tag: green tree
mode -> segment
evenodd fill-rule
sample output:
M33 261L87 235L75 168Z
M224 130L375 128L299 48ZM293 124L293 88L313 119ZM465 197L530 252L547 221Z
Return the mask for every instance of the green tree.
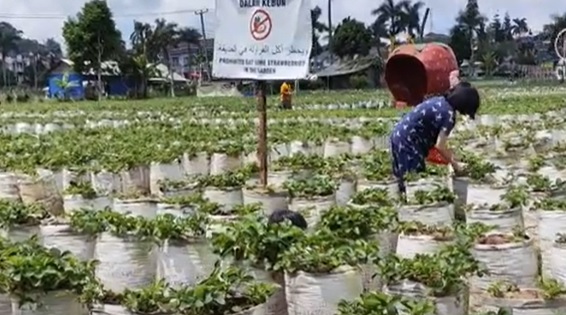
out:
M561 15L551 15L551 22L543 26L543 35L546 39L550 41L548 48L549 52L554 55L555 48L554 47L555 41L559 32L566 28L566 12Z
M14 28L11 24L4 22L0 22L0 53L2 56L2 71L3 85L6 86L9 84L8 81L9 76L7 74L8 66L6 62L6 59L9 53L17 51L18 49L17 43L22 37L22 32Z
M321 15L322 15L322 11L320 7L316 6L315 8L310 11L311 15L312 29L311 28L312 36L312 45L311 56L315 56L319 55L322 51L322 47L319 42L320 36L322 32L328 31L328 27L320 21Z
M63 34L67 47L68 56L73 61L75 70L80 73L93 68L96 72L98 77L98 89L99 100L102 94L101 83L102 62L114 59L118 59L123 52L123 47L121 39L121 33L117 29L110 9L105 0L91 0L85 4L75 18L70 18L64 23L63 30Z
M451 29L450 34L451 35L450 44L456 55L458 60L469 59L472 66L471 71L473 75L473 65L475 61L475 52L480 41L485 40L487 36L485 27L486 19L479 10L477 0L468 0L467 4L464 10L460 11L456 19L456 25Z
M376 16L376 20L373 24L378 24L385 23L387 26L389 32L388 37L396 36L406 29L406 20L407 22L406 14L404 14L404 9L410 6L410 0L403 0L396 3L395 0L385 0L380 6L372 11L372 15Z
M421 33L421 11L424 7L424 2L418 1L413 3L409 2L402 2L402 9L401 14L403 22L402 23L405 28L406 32L413 38L414 38Z
M513 38L513 27L512 20L509 14L507 12L504 17L502 28L503 28L504 36L505 40L512 40Z
M512 31L512 35L515 36L519 36L521 35L529 32L529 27L526 18L514 18L513 20Z
M172 63L170 55L170 48L176 45L179 41L179 34L178 25L175 23L168 22L164 19L156 19L155 24L154 32L152 42L157 45L160 49L161 55L163 62L167 67L169 72L170 82L170 93L173 98L175 95L173 70L172 67Z
M492 19L492 20L489 25L488 29L488 33L492 40L498 43L503 42L505 39L505 31L501 22L501 20L499 14L495 14Z
M371 29L367 28L363 22L347 17L338 25L334 33L333 40L331 43L332 50L337 56L341 57L359 55L367 55L370 50L373 38Z

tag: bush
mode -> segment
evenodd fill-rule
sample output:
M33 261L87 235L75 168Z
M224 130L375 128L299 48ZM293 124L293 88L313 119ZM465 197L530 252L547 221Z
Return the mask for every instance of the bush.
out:
M354 75L349 78L350 83L350 86L354 89L367 89L371 86L367 76L363 75Z

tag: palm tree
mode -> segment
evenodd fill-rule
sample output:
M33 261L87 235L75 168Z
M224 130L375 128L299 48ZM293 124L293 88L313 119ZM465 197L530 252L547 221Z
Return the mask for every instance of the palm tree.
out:
M156 57L157 53L153 54L150 51L152 47L151 42L153 34L153 30L150 24L137 21L134 21L134 29L130 37L130 41L134 50L138 53L146 55L147 58L151 60L150 55L156 55L152 57Z
M154 43L157 44L160 49L162 54L162 58L167 66L169 72L170 78L170 88L171 96L175 97L174 83L174 79L171 59L170 52L170 47L174 46L179 43L179 39L178 26L176 23L168 22L164 19L158 19L155 21L154 38Z
M485 37L485 28L486 18L479 13L479 8L476 0L468 0L465 10L459 14L456 20L457 24L460 28L466 35L469 41L471 52L470 61L470 69L472 76L474 73L475 52L477 43L477 38Z
M320 7L316 6L315 8L310 11L311 15L312 27L311 31L312 33L312 51L311 55L316 56L322 52L322 48L319 42L320 33L327 31L328 27L324 24L319 21L322 14L322 11Z
M143 98L147 98L147 81L152 73L147 70L149 66L156 62L159 51L156 44L152 42L155 38L153 29L150 24L137 21L134 21L134 29L130 36L130 41L133 48L132 56L130 56L129 65L136 79L140 83L139 90L136 89L136 96L140 89Z
M519 36L521 35L529 32L529 29L526 18L514 18L513 20L513 24L511 30L513 36Z
M405 28L406 32L412 37L410 38L415 38L415 34L416 35L421 33L421 9L426 5L420 1L413 3L406 1L408 2L402 2L402 10L401 14L403 21L402 23Z
M5 87L7 84L7 69L6 58L9 53L17 50L17 42L22 39L22 32L14 28L9 24L5 22L0 22L0 51L2 63L2 67L3 83Z
M70 91L74 88L79 87L79 83L75 81L71 81L68 72L65 72L62 77L61 79L56 79L54 84L62 90L62 95L58 95L62 100L67 101L71 99L70 95Z
M376 20L374 24L383 23L388 23L388 33L389 37L397 36L398 34L402 32L405 27L404 23L406 20L403 13L405 8L410 6L411 4L410 0L402 0L399 2L395 3L395 0L385 0L378 8L371 11L372 15L376 16Z

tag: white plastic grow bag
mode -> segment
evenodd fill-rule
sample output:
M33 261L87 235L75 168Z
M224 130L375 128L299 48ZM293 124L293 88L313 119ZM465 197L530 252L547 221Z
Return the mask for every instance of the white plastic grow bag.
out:
M289 206L290 210L298 212L302 214L305 218L309 227L314 227L320 220L322 215L332 207L335 203L335 195L334 194L322 197L304 198L293 198Z
M283 273L267 272L263 270L258 270L265 273L263 277L258 275L254 276L256 281L265 281L269 283L273 283L277 285L276 291L273 294L265 303L265 315L288 315L288 308L285 291L285 276Z
M434 254L444 246L453 243L450 241L441 241L435 240L433 236L427 235L408 235L400 234L398 238L397 245L396 253L399 257L412 259L417 254Z
M205 152L201 152L194 155L190 155L186 153L183 155L182 162L182 167L184 174L188 176L203 175L208 175L210 172L210 162L208 156Z
M0 294L0 314L5 314L7 315L12 314L12 301L8 295L6 294Z
M209 238L213 236L213 234L218 233L222 233L226 231L226 225L227 223L238 219L238 215L209 215L209 223L206 228L206 238Z
M158 249L157 268L157 279L163 279L172 286L194 285L209 275L214 266L214 262L218 257L212 252L212 248L207 243L198 244L178 243L167 241Z
M45 295L38 295L38 299L41 305L35 305L25 304L20 307L20 301L16 298L12 298L11 303L11 315L60 315L64 314L73 315L75 314L82 315L87 313L86 309L79 303L77 297L67 292L61 291L57 291L55 292L50 292ZM2 314L8 314L7 312Z
M241 187L225 188L220 189L213 187L208 187L203 191L203 196L212 202L218 203L220 205L223 212L228 213L236 206L243 204L243 196Z
M150 185L150 193L153 195L161 195L160 182L166 180L179 181L183 179L183 173L181 170L182 168L179 162L174 162L170 163L151 163L149 171Z
M360 136L353 136L351 139L351 153L355 155L365 154L369 152L373 149L374 145L374 143L370 140L372 139L367 139Z
M287 210L289 207L287 193L283 191L279 192L267 192L257 191L250 189L246 189L244 188L242 192L243 194L243 204L246 205L260 203L264 214L268 216L272 213L277 210Z
M361 272L357 269L349 266L344 266L328 274L312 274L300 271L293 274L285 273L285 290L289 315L318 314L336 314L338 303L343 300L355 300L363 291Z
M189 215L194 212L195 209L193 207L174 204L162 203L157 203L156 205L157 209L156 214L158 215L171 214L178 217L185 217Z
M120 172L121 191L122 193L137 192L144 194L150 194L150 188L149 165L140 165L124 171Z
M452 190L457 197L454 203L454 213L455 219L460 221L465 220L466 216L464 207L467 203L468 195L468 191L469 179L460 177L453 177L451 180L452 186Z
M324 150L325 148L324 143L320 143L317 141L311 141L307 143L308 149L308 154L318 156L323 156L324 154Z
M454 223L454 205L445 202L430 205L404 205L399 208L399 220L402 222L413 221L417 221L427 225L450 226Z
M538 261L532 238L523 242L494 245L475 244L472 251L475 258L487 268L490 274L482 277L473 277L471 281L472 289L485 291L492 283L499 281L505 281L514 283L521 287L535 287L538 274Z
M467 204L478 204L490 206L501 203L501 197L506 193L506 189L502 188L496 188L486 184L477 184L469 183L468 185Z
M41 236L40 230L39 226L16 226L6 229L2 229L1 232L2 236L7 238L13 242L21 242L26 240L35 235Z
M29 123L23 122L19 122L15 124L14 128L14 132L17 134L27 133L31 133L33 132L33 128L32 127Z
M0 199L4 199L14 201L21 201L18 186L18 177L15 173L5 172L0 172Z
M398 198L399 191L398 184L396 180L386 181L370 181L363 179L359 179L357 185L357 191L360 192L369 189L386 189L390 197L394 198Z
M107 289L117 293L121 292L125 289L138 289L148 285L155 280L156 272L156 252L151 242L140 242L123 238L115 237L108 233L102 233L97 242L95 250L95 259L99 260L99 264L96 271L97 276Z
M43 246L50 248L54 247L62 251L70 251L75 256L81 260L85 261L88 260L93 259L95 248L95 238L92 236L76 234L72 230L69 225L41 225L40 230Z
M273 144L269 153L269 161L273 162L281 158L282 157L290 156L289 145L285 143L281 143L277 144Z
M293 173L290 171L284 170L280 170L282 171L278 171L268 172L268 183L270 186L277 187L282 187L285 182L293 177Z
M41 172L43 173L36 177L28 176L23 176L19 178L18 185L21 200L25 204L32 204L37 203L42 204L49 213L56 216L64 213L62 197L59 192L52 172Z
M342 206L347 204L352 197L356 192L357 187L357 183L353 180L350 180L342 179L339 183L338 187L335 194L336 202L337 205L341 205Z
M296 140L289 143L289 155L293 155L300 154L308 155L309 153L309 145L305 142Z
M478 222L490 226L495 226L495 230L504 233L510 233L515 227L524 228L524 221L521 208L514 208L516 209L502 210L476 209L469 210L467 213L467 223L469 224Z
M79 195L63 195L64 207L65 213L71 213L77 210L84 209L100 210L111 206L112 204L109 197L99 197L92 199L86 199Z
M218 175L237 170L239 168L242 166L240 156L230 156L224 153L213 153L210 160L210 175Z
M351 147L350 143L344 141L332 140L327 140L324 145L324 151L323 156L326 158L338 156L344 154L350 153L351 151Z
M390 145L389 136L378 136L373 139L374 147L375 149L379 149L386 150L390 148Z
M563 297L551 300L545 300L541 298L535 299L537 298L496 298L485 294L481 296L481 303L484 305L494 306L494 307L507 309L511 311L513 315L552 315L563 314L566 310L566 301Z
M556 210L555 211L549 210L544 210L538 210L538 239L541 252L542 262L542 270L544 274L548 274L549 270L548 268L550 264L549 258L553 255L556 250L553 246L558 233L564 233L566 230L566 211Z
M414 181L408 181L404 184L406 184L406 194L408 198L412 198L416 191L431 191L435 189L439 186L447 186L447 178L429 177L428 178L424 178Z
M554 243L551 249L546 251L542 253L543 259L543 264L545 260L548 265L542 267L546 269L542 271L544 275L549 276L557 280L561 283L566 283L566 244Z
M379 270L377 266L373 263L369 263L360 265L362 277L364 293L365 292L378 290L379 292L382 288L382 280L379 274ZM387 231L382 232L370 238L377 239L379 246L379 252L380 256L385 256L391 253L396 251L397 246L397 242L398 234Z
M141 216L147 218L155 218L157 211L157 206L155 201L151 199L121 199L115 198L113 201L113 210L120 213L125 214L129 214L133 216Z
M88 183L90 178L89 177L88 173L84 173L80 174L81 173L68 169L64 168L62 171L62 186L61 188L63 192L69 188L71 182L77 183Z
M466 304L467 299L463 296L467 291L463 289L461 294L457 296L433 297L426 294L428 288L422 284L406 280L398 284L385 287L384 292L391 295L397 295L409 298L424 299L431 301L436 305L436 315L467 315L468 306ZM402 305L398 307L401 314L404 314Z
M120 191L121 187L121 183L120 176L114 173L107 171L101 171L96 173L92 172L90 173L92 187L98 195L109 195Z
M469 179L467 178L457 177L453 177L452 180L452 189L454 193L457 197L457 203L460 203L465 205L467 202L468 195Z

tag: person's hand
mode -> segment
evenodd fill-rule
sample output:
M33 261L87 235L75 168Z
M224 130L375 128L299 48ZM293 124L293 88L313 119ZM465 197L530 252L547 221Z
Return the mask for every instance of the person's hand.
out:
M463 175L465 173L464 171L464 167L459 163L454 161L452 164L452 167L454 171L454 174L457 176Z
M450 72L449 76L450 88L452 88L458 84L459 82L460 84L460 75L459 70L455 70L451 72Z

